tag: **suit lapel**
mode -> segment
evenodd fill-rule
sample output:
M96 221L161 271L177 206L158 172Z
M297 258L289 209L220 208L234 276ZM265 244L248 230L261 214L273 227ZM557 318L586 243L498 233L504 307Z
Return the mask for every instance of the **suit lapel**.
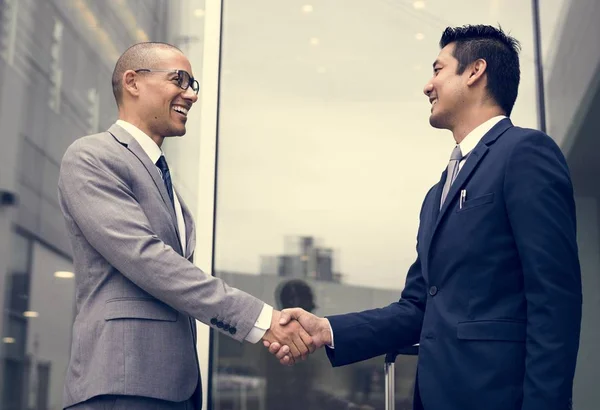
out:
M179 195L175 189L175 192L179 200L182 210L184 221L186 233L186 251L184 257L187 259L189 259L193 253L195 248L195 226L192 214L180 195Z
M441 196L443 188L447 174L447 169L442 174L439 183L436 185L432 194L432 198L425 205L431 208L427 211L430 213L427 223L423 228L422 232L424 240L424 245L423 249L427 251L429 250L431 241L438 217L439 217L440 209L439 205L441 201ZM424 260L428 260L425 257Z
M466 160L458 174L456 179L450 188L444 204L438 214L437 218L433 219L434 225L430 238L432 240L441 222L457 199L458 194L467 182L489 150L489 146L493 144L499 136L503 134L508 129L513 126L510 119L506 118L497 123L479 142L473 150L468 156ZM441 200L441 193L444 182L439 182L437 200L434 204L434 208L438 208Z
M166 187L157 169L155 164L153 164L148 156L139 144L127 131L115 124L107 131L110 133L123 145L129 149L140 161L151 177L155 185L159 191L164 204L166 207L172 220L172 223L179 238L176 215L167 192Z
M425 219L425 224L422 228L422 238L423 244L422 248L423 252L421 259L423 266L423 273L427 281L428 278L428 254L430 250L431 241L433 237L433 234L440 211L441 193L442 195L443 186L445 182L447 174L447 169L442 174L439 183L435 186L430 198L426 202L424 206L431 208L425 211L429 213L429 217Z
M437 221L440 214L440 207L439 205L441 201L441 197L444 185L446 180L447 174L447 169L443 172L434 194L434 203L432 207L432 212L431 221L433 222Z

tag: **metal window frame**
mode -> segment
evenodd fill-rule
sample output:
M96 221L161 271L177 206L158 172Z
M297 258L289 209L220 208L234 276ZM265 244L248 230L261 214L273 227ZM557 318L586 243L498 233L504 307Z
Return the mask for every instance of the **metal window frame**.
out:
M213 274L214 257L217 189L218 143L219 113L222 18L223 0L205 0L203 61L200 96L201 107L200 140L198 155L198 197L203 199L197 202L196 212L197 230L197 247L194 254L194 263L208 274ZM201 374L205 381L202 386L203 394L204 408L213 408L213 372L215 365L213 358L215 348L213 330L207 326L199 324L197 348Z

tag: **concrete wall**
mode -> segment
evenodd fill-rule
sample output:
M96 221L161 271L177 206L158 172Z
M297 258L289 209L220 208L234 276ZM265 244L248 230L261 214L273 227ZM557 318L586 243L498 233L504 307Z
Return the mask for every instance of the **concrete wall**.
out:
M576 199L577 205L578 229L578 240L583 288L583 314L580 346L574 386L574 410L596 410L600 402L600 389L598 389L598 380L600 380L600 352L598 348L600 344L600 327L598 321L600 314L600 226L598 219L598 201L594 198L584 198L580 197Z
M597 175L600 169L597 161L599 145L597 135L598 114L600 110L600 54L598 47L600 36L600 2L596 0L576 0L566 4L564 21L560 32L556 34L552 61L548 62L549 66L546 87L546 96L549 134L555 139L567 156L576 192L579 254L582 272L583 292L583 312L581 338L574 388L574 408L578 410L596 410L600 402L600 391L597 387L600 376L600 325L597 318L600 314L600 233L598 201L600 197L600 187L597 183Z
M597 74L600 70L600 52L598 52L598 39L600 39L600 2L596 0L577 0L569 3L565 10L566 14L562 30L556 37L555 51L553 61L549 62L550 66L546 84L546 95L548 122L548 131L567 154L575 140L583 119L591 107L590 102L600 84L600 78Z

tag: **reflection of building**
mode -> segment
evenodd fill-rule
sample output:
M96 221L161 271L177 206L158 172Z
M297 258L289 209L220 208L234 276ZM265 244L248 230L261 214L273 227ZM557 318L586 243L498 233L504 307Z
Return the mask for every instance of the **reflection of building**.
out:
M325 281L334 282L340 282L341 278L341 274L334 272L334 249L318 246L313 237L305 236L303 237L296 237L286 238L285 251L284 255L274 256L263 256L261 260L261 273L291 278L308 278Z
M275 399L301 402L296 394L305 392L318 398L318 403L306 408L310 410L348 408L355 408L348 403L369 404L374 408L383 408L384 393L383 388L383 358L379 357L360 363L333 369L322 351L317 352L308 360L292 368L282 366L271 357L260 343L256 345L245 343L241 344L226 336L216 335L216 350L219 356L215 388L216 393L213 397L215 408L262 408L269 410L282 408L273 403ZM288 307L287 302L283 307L276 299L289 282L299 287L306 283L311 291L309 303L317 305L313 313L323 316L384 306L397 300L401 290L369 288L312 279L292 279L270 275L259 276L240 273L214 272L228 284L244 290L277 308ZM416 357L400 357L396 369L397 403L405 402L410 404L415 373ZM242 375L245 379L255 381L252 389L240 381L232 388L233 374ZM298 293L292 303L302 304L305 297ZM244 392L244 396L233 394L232 390ZM296 389L300 386L305 386L298 391L287 391L287 389ZM297 408L290 404L288 408Z
M135 42L149 39L166 40L170 5L165 2L136 2L53 0L0 0L0 119L2 148L0 152L0 194L2 198L17 197L15 204L0 202L0 307L3 313L0 317L0 410L58 409L61 405L64 373L67 364L74 303L74 282L72 277L62 278L54 276L55 270L72 270L70 263L71 250L57 196L57 185L60 161L67 146L80 136L107 128L117 116L111 85L111 74L118 55L127 47Z

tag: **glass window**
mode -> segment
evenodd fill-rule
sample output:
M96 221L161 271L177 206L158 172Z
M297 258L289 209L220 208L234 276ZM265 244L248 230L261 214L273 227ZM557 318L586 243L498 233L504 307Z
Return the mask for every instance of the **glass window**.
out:
M13 232L11 247L12 252L11 263L5 279L5 296L2 335L2 352L1 365L2 379L1 402L2 408L18 409L21 403L25 367L26 350L27 320L22 313L28 310L31 255L31 241L19 234Z
M61 408L63 383L70 350L71 325L73 321L75 292L72 262L37 242L33 241L18 234L14 234L13 255L13 266L7 278L7 290L8 297L2 339L4 348L2 361L3 373L2 409L36 409Z
M182 1L72 1L0 0L0 120L2 140L0 183L2 190L17 191L18 203L14 206L0 206L0 350L0 410L41 410L62 408L63 383L70 349L75 294L73 270L69 255L71 251L63 216L58 206L57 189L59 165L67 147L84 134L108 129L118 118L111 83L112 72L117 59L126 47L141 41L166 41L184 47L183 40L175 37Z
M224 2L218 152L215 258L215 274L277 307L302 306L321 316L384 306L399 298L409 266L414 261L419 212L423 198L445 168L454 144L451 134L429 127L429 102L422 91L439 50L438 42L445 27L471 23L498 24L521 41L523 48L521 57L522 83L512 120L521 126L536 127L531 6L528 2L512 2L509 8L497 1L466 1L460 8L448 1L377 1L368 4L355 0L345 1L343 5L325 2L290 3L270 0L251 2L229 0ZM213 404L215 409L246 408L280 409L283 401L286 408L317 409L347 408L351 404L383 409L384 397L383 357L332 370L323 350L294 368L282 367L259 345L239 344L217 334L213 358ZM396 409L410 408L415 372L415 357L399 357L396 368Z

